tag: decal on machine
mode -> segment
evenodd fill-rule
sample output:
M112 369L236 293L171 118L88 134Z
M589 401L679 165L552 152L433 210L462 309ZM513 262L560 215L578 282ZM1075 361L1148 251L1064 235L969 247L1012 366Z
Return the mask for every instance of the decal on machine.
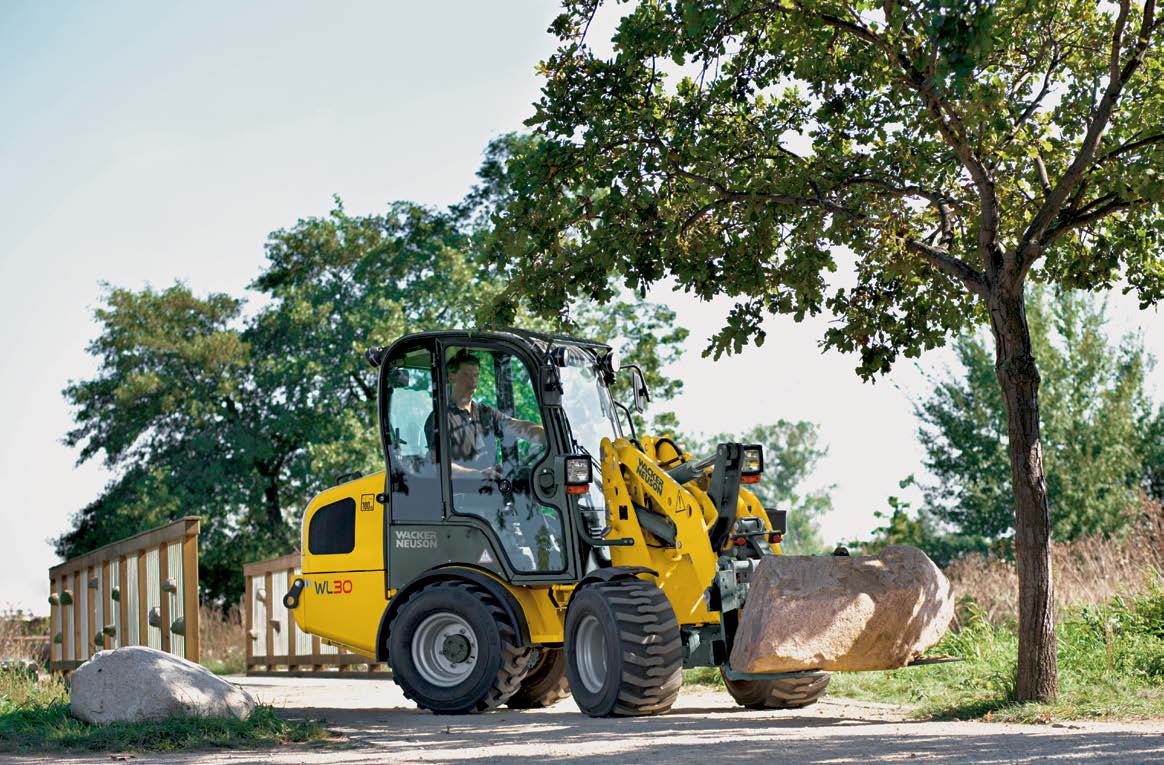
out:
M661 494L663 489L663 478L647 466L646 460L640 459L637 466L636 471L638 475L650 489L657 494Z
M404 549L435 549L438 545L438 539L437 532L426 530L399 530L394 530L394 547Z
M313 582L315 593L318 595L326 595L349 594L353 591L353 585L352 580L348 579L334 579L336 580L319 581L317 580Z
M375 504L375 494L362 494L360 502L360 510L363 512L370 512L374 510Z
M477 562L480 564L491 564L495 562L493 558L489 553L488 549L483 549L483 550Z

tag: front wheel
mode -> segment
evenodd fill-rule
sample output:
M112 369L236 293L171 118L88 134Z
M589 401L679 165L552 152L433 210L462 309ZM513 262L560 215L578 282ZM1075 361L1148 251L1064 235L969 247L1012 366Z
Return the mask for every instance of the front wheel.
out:
M678 624L672 606L662 591L653 583L635 579L597 583L578 590L570 602L565 625L565 644L568 680L575 700L583 712L594 717L664 714L676 700L682 681L682 646Z
M445 714L460 714L485 711L505 703L518 689L529 667L532 649L517 647L515 628L508 621L501 606L489 592L475 585L461 582L439 582L411 594L392 620L389 637L388 658L396 681L406 696L422 708Z
M824 695L832 675L826 672L816 672L796 677L780 678L768 680L729 680L721 668L721 673L726 688L738 704L755 709L792 709L805 707L816 702Z

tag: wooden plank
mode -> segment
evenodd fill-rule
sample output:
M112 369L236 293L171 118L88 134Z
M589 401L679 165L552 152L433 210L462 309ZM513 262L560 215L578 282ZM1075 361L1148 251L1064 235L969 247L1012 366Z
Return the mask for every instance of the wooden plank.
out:
M60 661L66 661L73 657L66 651L66 647L69 643L70 627L70 616L69 607L63 604L63 594L67 587L67 580L63 576L58 582L58 597L62 599L61 612L61 621L60 632L62 636L60 655Z
M313 670L320 670L323 668L320 662L314 660L321 656L322 656L322 643L320 637L316 635L312 635L312 646Z
M53 639L59 630L60 607L51 605L51 596L50 599L49 640L49 656L50 664L57 659L57 652L56 645ZM57 592L57 585L54 579L50 576L50 594Z
M128 583L128 568L126 556L119 556L118 561L119 578L118 585L120 593L119 608L119 631L117 637L118 646L128 645L129 634Z
M57 576L81 570L102 561L150 548L156 547L165 542L171 542L179 540L189 533L197 533L200 521L199 516L187 516L164 526L135 535L104 546L84 555L66 561L50 569L50 576Z
M185 537L182 542L183 599L186 629L185 640L185 658L195 662L200 661L200 608L198 588L198 534L194 533Z
M321 677L343 679L391 680L393 675L390 671L371 673L360 671L347 671L347 672L327 670L319 672L305 671L277 671L248 671L247 675L253 677L274 677L297 678Z
M73 639L72 644L73 650L70 659L81 662L88 658L83 651L83 647L81 632L81 620L79 615L80 595L79 585L80 577L79 571L72 574L72 582L73 602L71 606L73 619Z
M90 588L89 584L95 577L95 572L92 566L84 571L84 584L86 600L86 609L88 616L88 634L86 637L86 659L96 653L97 647L95 643L96 630L94 629L96 618L96 592L95 588Z
M310 657L313 664L324 666L350 666L354 664L363 664L374 663L374 658L354 653L344 653L342 654L323 654ZM291 659L296 658L287 654L265 655L260 663L275 666L288 666Z
M249 668L253 662L254 656L254 642L251 637L254 626L253 612L254 594L254 580L252 576L245 575L244 624L245 634L244 634L246 662L249 674Z
M78 661L71 660L67 661L52 662L50 666L50 671L55 672L66 672L74 670L84 664L84 661Z
M139 551L137 558L137 577L139 633L138 644L144 646L149 646L148 633L148 610L146 568L146 557L144 551Z
M301 553L297 551L277 558L243 564L244 576L260 576L269 572L290 569L298 569L301 565Z
M273 579L271 571L267 571L264 576L265 589L264 610L264 619L266 634L266 655L268 659L268 669L274 669L270 664L270 658L274 653L273 639L274 633L273 624L271 620L272 608L272 585Z
M296 644L297 640L296 638L297 626L295 622L293 610L287 609L280 603L280 613L285 611L287 615L285 620L287 629L288 653L290 657L289 662L292 666L297 666L296 658L298 653ZM294 575L294 568L290 568L285 571L287 577L288 585L287 589L290 590L290 583L293 579Z
M104 562L101 566L102 584L102 618L100 628L103 634L104 649L113 648L111 636L104 634L104 627L112 621L112 610L113 602L111 598L110 580L111 582L110 567L112 564L108 562Z
M167 653L171 652L170 613L170 603L171 593L165 592L164 585L169 576L168 571L168 543L162 543L158 549L159 572L158 577L158 587L160 598L161 650Z

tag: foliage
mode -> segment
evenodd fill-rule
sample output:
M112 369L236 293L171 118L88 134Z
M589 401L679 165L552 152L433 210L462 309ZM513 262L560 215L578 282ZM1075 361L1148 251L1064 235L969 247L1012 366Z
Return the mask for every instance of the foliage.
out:
M264 747L325 740L333 736L316 721L286 721L277 716L270 706L258 705L247 721L191 718L137 723L89 724L72 717L69 712L69 693L67 683L58 677L36 680L0 673L0 751L21 752L101 751L106 752L144 751L180 751L209 748Z
M911 504L894 495L887 498L888 511L875 511L874 516L884 521L883 525L872 530L869 540L854 540L848 544L849 550L863 554L875 554L890 544L910 545L922 550L941 567L946 567L957 558L968 553L986 553L987 548L980 538L947 533L940 529L931 516L924 512L914 514L910 512ZM900 482L901 489L913 484L913 475Z
M1060 698L1055 704L1018 703L1015 699L1013 679L1018 640L1012 626L994 626L979 613L933 648L933 653L963 657L965 662L897 670L888 672L846 673L835 676L829 692L841 696L915 705L918 716L944 718L976 718L1017 722L1049 722L1060 719L1157 717L1164 702L1164 636L1160 628L1160 617L1164 611L1164 588L1158 578L1148 593L1130 600L1117 596L1105 604L1069 609L1056 628L1062 687Z
M827 308L839 318L825 336L825 346L859 353L862 376L884 372L899 355L915 356L982 315L972 300L986 291L981 269L994 268L982 236L1035 248L1045 277L1069 286L1111 285L1121 272L1145 303L1158 299L1164 286L1156 242L1164 225L1156 211L1164 186L1156 178L1163 138L1151 128L1160 95L1151 26L1140 37L1138 11L1116 20L1113 8L1080 2L1063 5L955 3L947 8L819 2L775 4L702 0L642 3L620 18L611 58L599 57L584 36L600 2L570 0L553 27L562 47L541 66L547 82L531 122L543 136L506 172L512 200L495 217L494 253L511 264L516 292L541 312L561 312L576 293L600 300L609 295L608 274L616 271L636 290L669 275L698 296L733 295L740 301L710 349L717 354L765 338L759 324L764 311L801 317ZM1107 96L1127 105L1112 114L1087 116L1111 68L1104 55L1114 34L1124 71ZM837 245L856 254L856 285L828 288L838 267ZM966 16L981 20L967 26L950 21ZM1090 127L1110 118L1106 132Z
M1164 408L1154 411L1144 383L1153 363L1136 334L1123 337L1118 346L1107 339L1105 305L1075 291L1051 297L1048 290L1035 290L1027 306L1035 354L1045 375L1039 400L1048 496L1055 537L1070 540L1085 534L1122 534L1135 519L1136 490L1153 485L1153 475L1160 472ZM921 517L947 523L964 536L978 539L975 548L1012 534L1014 497L1010 483L1006 418L987 338L980 333L963 333L953 345L962 370L931 379L932 390L914 405L921 424L918 432L933 481L924 487L926 503Z

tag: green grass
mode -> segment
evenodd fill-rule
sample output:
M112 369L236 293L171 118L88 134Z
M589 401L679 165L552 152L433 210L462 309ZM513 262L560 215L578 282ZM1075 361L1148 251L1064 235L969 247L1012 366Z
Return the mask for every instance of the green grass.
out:
M1115 598L1106 604L1075 609L1061 615L1057 631L1061 694L1052 704L1020 703L1013 698L1018 639L1013 626L993 626L970 606L971 616L959 632L950 634L930 653L960 656L967 661L880 672L834 673L828 695L913 706L917 717L940 719L984 719L1008 722L1045 723L1060 720L1099 719L1139 719L1164 717L1164 582L1157 580L1146 595L1131 599ZM723 687L718 670L702 668L684 671L684 683Z
M257 705L248 720L183 719L138 723L88 724L70 716L67 684L57 678L35 681L0 672L0 752L34 751L38 753L58 751L172 751L214 748L260 747L328 740L332 735L317 722L286 721L278 717L270 706Z
M1135 719L1164 717L1164 586L1158 581L1147 595L1129 600L1118 597L1103 605L1071 610L1062 615L1057 629L1060 695L1054 704L1020 703L1013 698L1018 638L1012 626L993 626L976 613L957 634L949 634L933 651L966 658L966 662L910 668L886 672L846 673L835 675L830 688L830 695L914 705L921 717L1046 723L1056 720L1087 719Z

